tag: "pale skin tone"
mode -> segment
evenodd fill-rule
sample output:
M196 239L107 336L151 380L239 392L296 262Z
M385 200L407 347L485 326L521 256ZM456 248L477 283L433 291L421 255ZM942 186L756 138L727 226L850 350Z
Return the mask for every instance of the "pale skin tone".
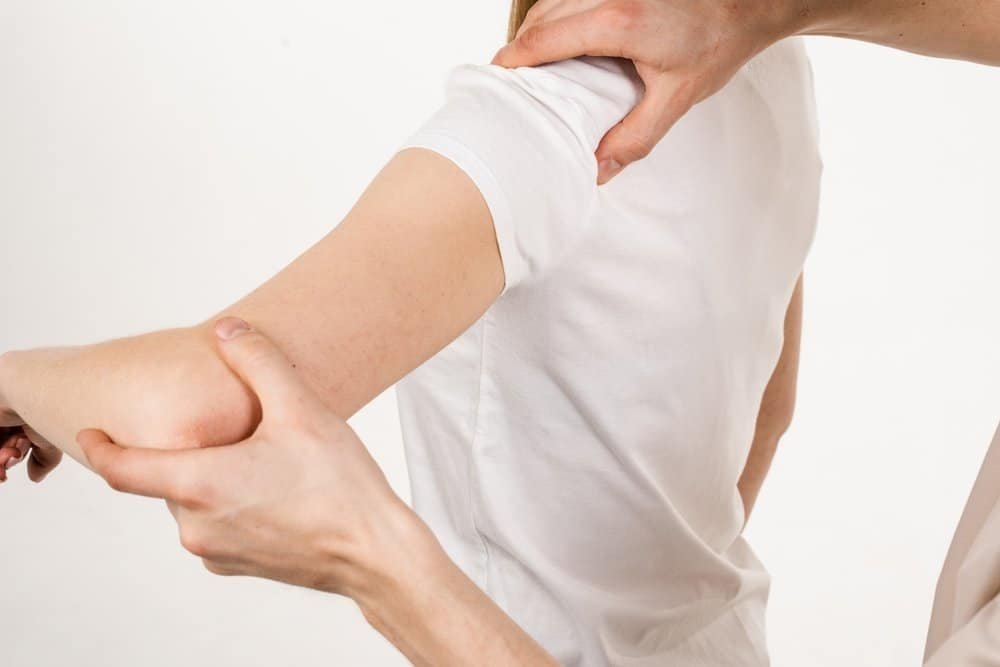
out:
M290 441L344 440L337 424L461 333L497 298L504 280L489 211L472 182L451 162L429 151L413 148L400 153L383 169L339 227L270 281L225 311L242 317L284 350L297 374L325 411L320 421L331 427L309 440L290 429ZM96 427L117 442L178 450L239 442L251 437L261 423L266 430L255 435L274 439L273 422L262 422L261 402L221 357L212 323L79 348L8 353L0 361L0 404L8 426L27 421L38 435L86 465L90 465L75 437L80 430ZM382 493L369 514L374 532L386 539L361 553L354 571L365 573L365 586L338 590L352 595L374 626L416 664L552 664L546 653L458 569L413 514ZM287 507L281 536L271 535L275 552L283 545L289 557L283 578L308 585L331 565L301 536L323 530L296 530L308 516ZM321 458L322 447L313 446L302 449L303 467L322 466L335 476L339 466L361 467L357 460ZM229 450L235 471L259 454L252 445ZM249 571L273 577L265 554ZM266 502L267 487L260 487L258 497L240 496L243 503ZM345 540L363 544L371 533L348 535ZM177 473L177 484L193 482L184 473ZM420 573L410 577L400 562ZM292 476L297 468L273 473ZM187 546L200 550L203 544L197 540ZM308 409L311 424L319 409ZM349 455L359 457L357 442Z
M287 353L290 364L329 415L330 437L350 440L336 424L453 339L487 309L502 288L503 276L486 206L471 183L450 163L423 150L402 152L387 166L338 228L279 275L225 312L246 318ZM776 40L792 34L832 34L869 40L923 53L998 63L1000 10L996 2L768 2L717 5L656 0L551 0L541 3L514 46L497 55L499 65L528 64L585 54L622 56L635 59L648 88L644 102L600 144L600 183L643 156L691 105L717 91L746 60ZM0 427L7 427L3 466L24 456L32 439L29 473L37 480L54 466L60 449L87 465L88 460L76 438L78 430L96 425L107 437L90 430L80 438L87 450L118 451L112 441L178 450L233 443L234 461L252 457L260 437L281 441L256 396L220 356L212 324L206 324L82 348L14 353L0 359ZM341 582L339 592L353 591L375 626L417 664L552 664L552 659L461 574L416 522L385 509L381 533L412 547L417 570L433 585L394 587L391 573L380 578L377 557L357 565L370 586L353 589ZM781 427L766 427L769 419L788 425L782 409L767 410L767 401L785 396L779 366L758 419L758 438L740 486L751 507ZM273 572L263 559L241 565L247 573L321 587L307 577L326 569L311 559L289 565L293 572ZM292 552L296 515L274 518ZM416 622L431 608L453 624ZM190 509L190 498L182 493L174 507Z
M117 490L166 500L185 548L202 559L208 571L224 576L251 575L347 596L357 601L370 623L386 635L416 665L459 665L487 655L491 664L556 664L457 568L452 566L429 529L392 490L370 453L343 419L335 415L303 380L286 356L267 338L236 318L222 318L215 328L220 356L258 398L263 418L251 436L238 444L205 448L161 450L120 446L98 430L82 431L77 439L89 464ZM452 634L469 635L462 643L451 640Z
M132 447L118 465L100 440L185 453L176 460L205 462L209 480L240 487L241 507L269 506L271 555L263 548L242 551L257 554L256 560L241 563L239 571L350 595L375 627L417 664L553 664L550 657L455 566L419 519L385 489L343 420L461 333L489 307L503 287L503 271L488 209L472 182L451 162L428 150L401 151L378 175L343 222L323 240L250 295L224 311L253 323L254 335L282 349L301 384L299 406L305 405L297 422L327 426L302 430L269 419L266 385L228 366L212 322L84 347L14 352L0 358L0 405L7 427L27 422L34 445L28 471L37 480L53 468L60 450L109 477L113 487L170 498L181 524L184 546L204 558L260 526L262 515L226 507L225 489L210 488L192 465L173 465L168 486L157 486L156 467L146 476L134 462L153 453ZM350 476L375 494L352 488L352 495L371 499L367 523L335 526L323 514L297 511L302 502L278 506L268 502L271 487L251 485L240 472L263 455L262 441L295 446L298 464L278 473L290 489L301 485L303 499L322 485L295 474L318 469L335 478L339 470L364 469L371 474ZM336 549L317 549L315 535L347 534L346 542L371 546L353 553L353 559L336 556ZM338 558L362 585L353 586L328 574ZM398 559L385 556L407 552L407 566L419 569L419 576L401 576ZM23 454L16 435L0 455L8 461ZM218 533L224 526L204 518L225 515L233 532ZM200 515L197 497L220 500ZM330 450L317 445L320 440L350 444ZM274 571L275 553L282 553L283 570ZM206 565L222 572L219 562L208 557ZM304 528L304 516L323 519Z
M803 277L799 276L785 316L783 347L777 364L764 393L756 424L754 440L743 471L738 482L738 488L748 520L775 455L779 441L791 424L795 403L801 338L803 299Z
M798 35L828 35L862 40L932 56L955 58L1000 66L1000 0L736 0L729 2L706 2L702 0L541 0L532 7L513 41L499 51L492 62L506 67L529 66L585 55L623 57L634 61L646 88L644 98L622 122L610 130L597 148L598 183L606 183L628 165L644 157L691 107L721 89L750 58L783 38Z

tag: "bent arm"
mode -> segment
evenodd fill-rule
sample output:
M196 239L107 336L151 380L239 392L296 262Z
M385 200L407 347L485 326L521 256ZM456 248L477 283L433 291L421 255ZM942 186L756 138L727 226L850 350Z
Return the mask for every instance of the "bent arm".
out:
M795 403L801 336L803 297L803 277L800 275L793 292L785 317L783 347L776 366L763 395L756 424L754 439L738 487L748 519L773 460L780 439L791 424Z
M397 154L377 176L339 226L277 275L223 312L251 321L285 349L303 377L335 413L345 418L460 334L484 312L500 293L505 280L488 207L473 182L449 160L426 149L406 149ZM160 447L210 445L234 442L250 433L260 419L257 401L217 356L209 323L82 347L8 353L0 363L0 384L5 401L44 438L83 462L74 437L80 429L96 426L120 441Z

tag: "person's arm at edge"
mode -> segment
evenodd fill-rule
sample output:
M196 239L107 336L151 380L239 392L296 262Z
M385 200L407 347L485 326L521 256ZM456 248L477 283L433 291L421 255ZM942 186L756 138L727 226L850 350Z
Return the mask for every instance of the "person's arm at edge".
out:
M780 440L791 424L795 406L801 337L803 298L803 278L801 274L793 291L784 321L784 342L778 361L764 392L757 420L753 442L742 474L738 482L738 488L744 504L746 519L748 520L769 470Z
M272 279L223 312L250 320L287 352L307 382L337 415L346 418L451 341L475 321L496 298L503 286L503 271L488 207L473 182L449 160L431 151L410 148L397 154L381 171L340 225ZM260 419L255 399L217 357L211 331L213 317L205 324L75 348L37 350L8 353L0 360L0 399L50 442L85 464L74 439L77 432L84 427L100 428L117 440L155 447L198 446L232 443L246 437Z
M929 56L959 59L991 65L1000 65L1000 2L989 0L795 0L785 3L782 13L786 33L790 35L822 35L857 39Z

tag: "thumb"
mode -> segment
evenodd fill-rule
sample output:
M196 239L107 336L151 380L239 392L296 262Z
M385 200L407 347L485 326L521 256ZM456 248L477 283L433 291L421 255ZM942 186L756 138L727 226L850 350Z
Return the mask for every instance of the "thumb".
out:
M299 410L318 401L296 372L293 364L273 342L263 334L253 329L244 321L235 317L224 317L216 322L214 330L219 343L220 354L229 367L235 372L256 395L261 404L263 418L286 416L292 410Z
M689 109L690 105L664 74L652 81L647 81L643 98L625 118L605 134L595 153L599 166L598 185L609 181L630 164L647 156L680 117Z

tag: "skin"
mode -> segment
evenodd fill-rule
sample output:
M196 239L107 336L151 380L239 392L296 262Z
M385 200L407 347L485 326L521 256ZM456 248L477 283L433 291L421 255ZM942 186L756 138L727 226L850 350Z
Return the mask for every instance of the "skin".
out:
M646 155L691 107L721 89L750 58L783 38L798 35L825 35L858 39L923 54L1000 65L1000 0L738 0L734 2L705 2L701 0L540 0L531 8L512 41L497 53L492 63L508 67L531 66L585 55L622 57L632 60L646 87L644 98L622 121L608 132L595 151L599 166L598 183L606 183L628 165Z
M799 276L785 316L783 348L775 369L764 393L756 424L753 443L743 472L738 482L738 487L748 520L769 470L780 440L791 424L795 406L801 337L803 300L803 277Z
M204 454L203 465L170 466L168 485L144 489L172 499L182 530L182 545L203 556L212 571L241 566L246 572L352 596L375 627L417 664L551 665L555 663L452 562L413 513L384 490L362 447L340 422L463 332L490 306L503 287L503 272L489 211L473 182L449 160L421 148L402 151L381 171L343 222L332 232L268 282L223 312L254 322L255 338L280 345L303 388L292 396L288 412L301 408L298 422L271 419L282 398L268 402L255 374L255 393L221 355L213 322L76 348L43 349L9 353L0 357L0 413L7 428L31 424L8 433L3 468L24 455L26 431L41 456L28 464L34 480L52 468L37 470L53 446L107 475L114 488L141 491L137 462L162 450L170 454ZM331 519L328 507L346 503L321 494L325 486L338 487L347 474L368 490L354 500L346 514L370 518L362 528L376 530L347 536L347 542L369 545L349 558L315 543L334 544L344 526L306 521ZM271 475L318 509L303 513L300 503L275 503L275 486L257 486L254 497L243 491L258 480L251 474L262 457L276 456L264 444L296 447L294 455L275 458ZM252 534L260 543L251 560L236 564L225 549L246 542ZM264 364L273 350L249 348L236 369ZM124 459L106 455L115 442L131 444ZM351 563L343 579L330 568L345 557ZM233 531L219 538L224 523Z
M345 419L451 341L481 316L503 288L503 272L488 208L471 180L449 160L421 148L402 151L379 173L340 225L276 276L221 313L251 321L286 351L304 378L333 412ZM87 427L99 428L118 441L159 448L207 446L237 442L253 431L261 415L258 402L217 356L211 318L207 323L81 347L12 352L0 358L0 408L6 411L8 424L26 422L45 439L86 465L75 441L76 432Z
M372 625L396 644L414 665L467 665L486 660L487 664L552 666L557 664L449 560L429 529L392 490L370 453L344 420L328 409L275 344L238 318L223 318L215 327L221 359L243 380L262 406L263 420L245 442L210 448L162 450L120 446L96 429L80 432L77 440L90 465L117 491L164 499L177 522L183 547L202 559L208 571L225 576L254 576L352 597ZM470 641L452 641L452 632L470 636ZM492 632L480 632L485 624Z
M36 482L57 464L61 449L107 476L115 488L168 498L185 536L184 541L214 572L262 576L355 596L373 625L417 664L555 664L460 572L381 487L363 448L341 421L455 337L487 309L502 287L502 271L484 203L470 183L441 158L415 150L398 155L376 179L343 224L283 272L226 312L247 316L289 353L288 360L263 344L245 357L217 353L209 324L82 348L34 351L0 356L0 473L30 454L29 473ZM504 66L527 66L585 54L632 58L647 87L643 102L604 138L597 150L600 184L645 155L687 110L721 88L748 59L779 39L796 34L823 34L860 39L930 55L1000 64L1000 2L979 0L754 1L723 4L684 0L541 0L514 39L493 61ZM266 507L276 490L249 473L250 463L289 442L307 446L286 452L286 458L316 456L315 467L331 475L342 468L367 471L358 480L371 503L359 503L376 517L365 529L334 524L302 525L302 512ZM763 400L755 440L740 487L749 511L792 406L798 335L787 345ZM305 502L316 501L312 464L286 470ZM376 566L380 558L401 551L413 556L396 569ZM270 379L293 394L290 402L265 399ZM167 453L116 446L112 440L164 447ZM80 426L97 422L103 428L73 437ZM251 557L233 547L255 545L261 555ZM235 490L254 487L253 503ZM321 442L338 444L335 456ZM197 449L245 440L229 447Z
M358 443L341 422L459 335L493 303L503 286L503 270L488 208L472 181L453 163L429 150L403 150L380 172L341 224L276 276L222 313L254 323L255 335L281 348L301 384L290 407L270 394L260 377L248 370L274 354L254 349L236 363L220 351L215 321L82 347L20 351L0 356L0 416L8 445L0 450L0 469L25 458L30 443L29 476L38 481L57 464L61 451L107 476L112 487L170 498L181 527L183 544L204 558L211 571L253 574L353 596L375 628L418 664L554 665L525 633L465 577L411 512L401 510L398 499L385 492ZM339 504L353 509L345 513L372 517L366 526L346 542L370 545L348 557L338 550L336 537L354 529L335 523L327 511L301 512L301 506L328 507ZM299 498L295 503L275 502L276 490L248 472L281 448L290 452L268 466ZM349 469L365 483L364 508L322 494ZM146 468L132 461L171 461L167 486L140 486L162 482L163 463ZM274 410L294 413L296 404L303 413L287 422L272 420ZM383 562L387 555L407 554L406 564ZM330 569L338 561L352 562L341 575Z

